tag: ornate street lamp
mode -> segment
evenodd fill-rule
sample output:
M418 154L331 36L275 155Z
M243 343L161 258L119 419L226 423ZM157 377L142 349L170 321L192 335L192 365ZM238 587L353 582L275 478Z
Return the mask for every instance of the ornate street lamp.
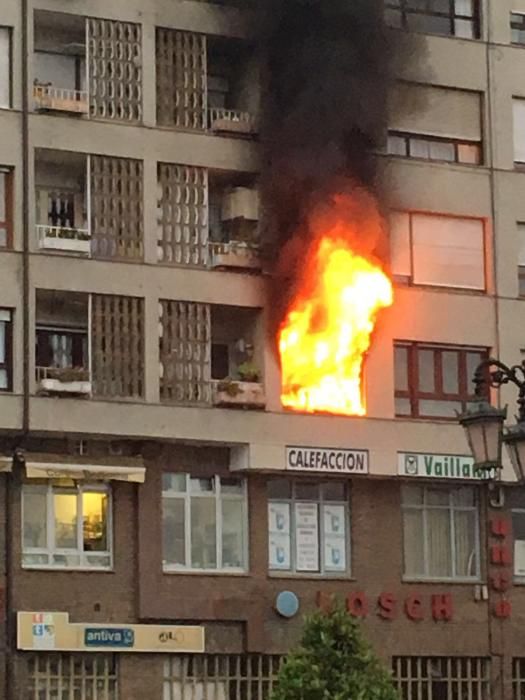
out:
M472 403L465 413L458 416L458 420L465 430L467 438L474 460L474 469L488 476L495 475L501 466L502 441L506 444L518 481L525 481L525 361L520 365L510 367L493 358L489 358L479 364L474 375L476 401ZM497 388L509 383L515 384L519 391L517 424L504 428L504 421L507 415L507 409L495 409L486 399L486 385Z

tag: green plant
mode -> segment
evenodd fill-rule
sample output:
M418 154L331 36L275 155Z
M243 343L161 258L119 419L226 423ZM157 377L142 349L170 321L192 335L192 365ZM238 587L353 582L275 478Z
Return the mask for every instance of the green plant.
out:
M220 392L225 392L229 396L233 398L242 393L242 389L239 385L239 383L233 380L229 376L223 380L219 381L217 385L217 390Z
M317 612L307 618L299 647L286 658L280 670L276 689L271 696L271 700L400 700L389 673L381 664L370 646L364 639L359 623L338 602L328 613Z
M246 361L239 365L237 369L237 373L242 381L251 382L259 382L261 377L260 371L251 361Z

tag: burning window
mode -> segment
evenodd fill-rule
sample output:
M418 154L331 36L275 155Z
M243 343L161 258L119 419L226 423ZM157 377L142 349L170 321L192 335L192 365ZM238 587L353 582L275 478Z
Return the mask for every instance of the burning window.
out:
M439 346L415 343L396 342L394 346L395 370L395 408L397 416L408 416L416 418L443 418L456 419L456 411L461 412L466 411L466 403L475 399L473 380L474 371L480 362L488 356L486 350L473 348L463 348L455 346Z

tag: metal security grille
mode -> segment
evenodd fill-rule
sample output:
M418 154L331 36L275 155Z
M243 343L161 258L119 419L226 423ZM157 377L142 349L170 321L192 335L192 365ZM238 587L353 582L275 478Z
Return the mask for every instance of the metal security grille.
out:
M256 654L246 655L181 655L169 657L164 664L164 700L267 700L275 686L281 660L279 656Z
M159 28L158 27L156 37L157 106L157 121L159 125L204 130L207 125L207 52L205 35Z
M525 700L525 658L514 658L512 662L512 665L513 696L514 700Z
M90 156L91 225L92 237L92 257L104 258L143 259L144 224L143 207L143 162L139 160L101 156Z
M144 396L144 302L141 298L94 294L92 298L92 367L93 391L96 396L112 398L118 397L131 398L139 398Z
M203 168L161 163L158 166L158 256L160 261L177 264L206 267L208 262L208 177L207 170Z
M393 674L395 682L403 700L431 700L435 698L442 700L456 700L461 697L470 700L489 700L490 694L490 660L480 657L393 657Z
M161 300L159 310L160 316L159 333L160 387L161 401L178 403L207 404L211 403L211 321L210 306L205 304L166 300Z
M27 691L24 696L25 700L75 700L79 699L102 700L117 700L117 681L116 660L113 655L97 654L83 655L77 654L39 653L28 657L28 680Z
M87 24L88 68L90 116L96 118L139 123L142 119L142 44L141 28L140 24L89 18Z

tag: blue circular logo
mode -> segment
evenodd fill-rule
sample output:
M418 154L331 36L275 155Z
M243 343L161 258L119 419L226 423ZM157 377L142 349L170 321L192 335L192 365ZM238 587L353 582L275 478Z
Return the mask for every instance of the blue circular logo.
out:
M276 610L282 617L291 618L295 616L299 609L299 600L296 594L290 591L283 591L277 595L275 606Z

